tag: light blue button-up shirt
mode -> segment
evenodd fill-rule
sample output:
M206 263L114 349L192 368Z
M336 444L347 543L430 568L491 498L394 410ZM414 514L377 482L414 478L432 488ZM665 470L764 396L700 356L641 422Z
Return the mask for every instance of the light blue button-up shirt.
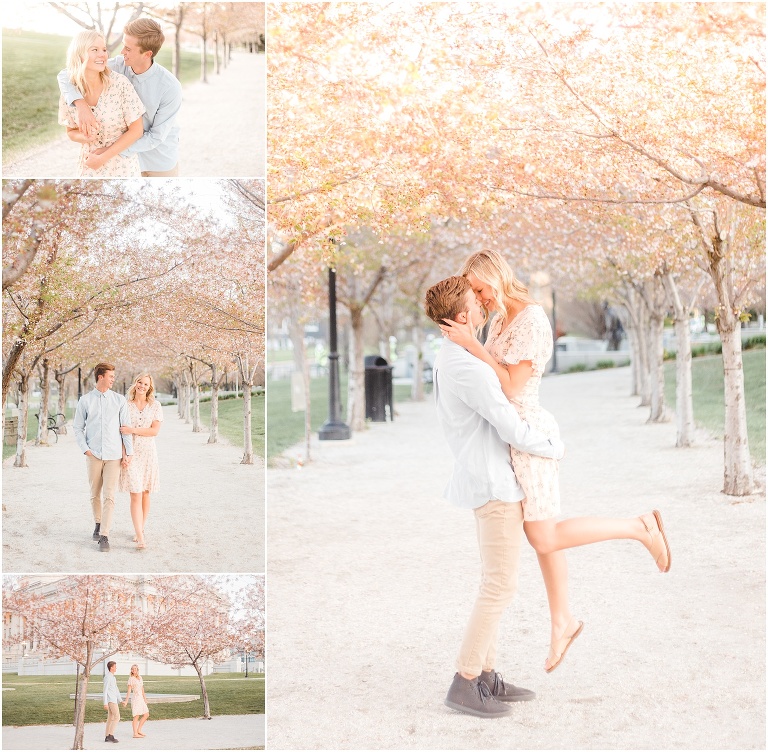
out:
M513 473L509 448L510 444L523 452L559 460L565 452L561 439L550 439L523 421L504 395L495 372L490 366L448 339L444 339L435 360L433 372L434 392L438 417L454 461L453 472L444 493L446 499L457 506L474 509L492 500L519 502L526 496Z
M117 703L122 702L122 696L117 685L115 675L108 670L103 681L103 694L104 698L103 703L105 706L111 702Z
M155 62L142 74L135 74L131 67L126 65L121 55L108 60L108 67L112 70L126 76L134 87L146 109L143 118L143 136L121 154L138 154L141 171L167 171L172 169L178 164L179 138L179 128L175 121L182 102L181 85L172 73ZM82 94L70 81L68 72L64 70L59 73L57 78L61 92L66 102L71 105L75 100L84 98Z
M90 450L97 459L106 460L122 459L122 447L124 446L127 455L133 455L132 436L120 434L120 426L131 424L126 398L110 389L103 393L96 388L82 396L78 402L73 424L76 441L83 453Z

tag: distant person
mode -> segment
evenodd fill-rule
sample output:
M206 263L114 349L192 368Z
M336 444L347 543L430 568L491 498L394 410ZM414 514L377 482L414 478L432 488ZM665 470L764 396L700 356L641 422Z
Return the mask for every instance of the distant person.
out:
M137 177L141 174L137 156L120 155L142 137L142 118L145 108L135 90L126 77L107 68L107 49L105 39L96 31L82 31L74 37L67 51L67 68L64 74L71 83L67 86L75 93L82 107L69 106L63 95L60 99L59 122L66 127L70 140L81 144L77 173L77 177ZM82 131L86 111L90 120L98 121L98 127Z
M130 509L136 535L134 539L138 549L145 549L144 530L150 507L150 494L157 489L159 476L158 460L154 437L158 434L163 420L162 407L156 398L153 380L149 373L141 373L135 379L128 392L127 399L130 424L119 427L123 436L133 436L133 454L131 460L124 459L119 482L119 490L130 494Z
M108 711L108 716L106 724L106 731L105 742L109 742L118 743L118 740L114 737L114 733L120 720L120 715L119 704L123 699L118 687L115 676L116 668L116 661L109 661L107 664L107 672L104 677L103 684L103 699L104 709Z
M466 260L461 271L484 310L483 324L488 312L495 312L484 346L477 339L474 322L444 321L441 328L447 338L490 367L496 375L505 396L526 422L554 440L559 439L559 429L554 417L539 404L539 388L546 364L553 352L553 336L549 321L542 307L532 299L527 289L515 276L507 261L496 251L484 250L473 254ZM558 464L555 459L536 456L512 445L510 452L512 468L524 492L522 503L525 533L530 544L536 550L547 593L551 617L550 650L544 666L549 673L559 666L566 652L583 628L583 623L571 614L568 602L568 575L564 549L608 540L632 539L640 542L649 550L660 572L670 571L671 555L660 513L657 509L638 517L626 518L580 517L557 521L560 511ZM487 388L478 382L477 388Z
M148 718L149 712L146 695L144 691L143 681L140 675L138 665L134 664L131 668L128 683L128 688L123 707L127 706L129 698L131 701L131 708L133 732L133 738L142 738L147 736L141 731Z
M124 26L123 47L120 55L107 61L109 69L125 76L134 88L144 107L142 132L137 140L126 146L120 157L125 160L138 156L141 177L178 177L179 129L176 120L182 101L181 85L174 75L157 63L155 59L165 40L161 27L156 21L141 17ZM76 109L78 127L83 137L90 138L103 127L99 113L91 110L90 103L85 100L66 69L58 74L58 83L65 102Z
M114 498L122 463L130 464L133 451L133 442L130 434L122 435L119 428L130 424L129 411L125 397L111 390L115 377L115 365L102 362L95 367L96 386L93 390L83 395L78 402L73 423L73 428L77 444L86 457L92 509L95 525L92 538L98 542L100 552L110 551L109 535L114 509Z

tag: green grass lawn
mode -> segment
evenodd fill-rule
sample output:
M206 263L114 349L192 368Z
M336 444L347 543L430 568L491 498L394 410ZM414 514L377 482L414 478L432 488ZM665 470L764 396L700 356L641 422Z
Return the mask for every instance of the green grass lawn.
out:
M722 356L708 356L693 359L692 364L694 417L696 422L721 438L724 433L724 385ZM766 349L745 351L743 355L744 374L746 398L748 435L751 455L755 460L765 461L766 441ZM675 407L675 362L667 362L665 366L665 395L669 405Z
M27 433L27 441L34 441L37 435L38 425L38 421L35 414L40 408L34 408L29 410ZM15 442L11 445L7 445L3 444L3 460L16 454L16 446ZM68 430L71 430L71 421L74 416L74 408L65 408L65 413L69 422ZM57 405L52 405L49 409L51 413L57 410Z
M4 160L34 146L41 145L65 131L58 123L59 92L56 76L66 63L66 51L71 38L34 32L4 29L2 39L3 97L2 142ZM200 57L196 53L182 51L180 78L182 84L198 79L200 70ZM159 64L171 69L171 48L161 49L157 59ZM112 54L119 54L119 48Z
M219 400L219 434L236 446L243 447L243 398ZM254 453L263 458L265 446L265 397L255 395L251 397L252 437ZM201 421L208 427L210 420L210 401L200 403Z
M304 440L304 412L291 412L291 385L289 380L268 381L267 390L268 394L267 405L269 428L267 451L267 458L274 457L295 444ZM328 376L320 378L312 379L310 383L311 430L315 433L328 418L329 390ZM395 405L399 402L410 400L411 387L407 385L395 385L393 396ZM342 420L346 415L346 402L347 374L343 371L340 377L340 390L343 409Z
M31 676L19 677L15 674L4 674L2 681L2 724L12 726L73 723L74 701L68 696L75 691L75 676ZM247 680L242 673L211 674L205 678L212 715L263 714L265 706L263 674L250 674ZM203 705L200 683L197 677L166 677L149 675L144 677L145 693L189 694L200 695L200 700L175 703L153 703L149 705L150 721L155 720L202 717ZM105 714L101 700L87 700L85 722L104 722ZM100 674L90 677L87 693L102 692L103 680ZM117 674L118 687L125 698L127 689L127 675ZM125 719L130 718L130 707L120 706L121 716Z

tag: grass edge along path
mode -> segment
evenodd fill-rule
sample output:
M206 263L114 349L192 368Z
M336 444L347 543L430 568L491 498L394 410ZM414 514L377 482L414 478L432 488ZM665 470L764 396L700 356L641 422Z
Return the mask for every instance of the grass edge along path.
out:
M74 700L68 696L75 691L75 675L37 676L20 677L15 674L3 674L2 726L72 724L74 713ZM265 710L264 674L250 674L247 680L243 673L221 673L205 676L205 682L209 697L212 715L264 714ZM198 677L173 677L148 675L143 677L147 694L157 693L202 695ZM194 701L173 703L150 703L150 720L158 720L202 717L203 703L202 698ZM105 721L105 713L101 701L87 700L85 723ZM101 693L103 685L102 674L94 673L89 680L88 693ZM125 698L127 690L127 675L117 674L118 687ZM126 718L130 716L129 708L121 708L121 714Z

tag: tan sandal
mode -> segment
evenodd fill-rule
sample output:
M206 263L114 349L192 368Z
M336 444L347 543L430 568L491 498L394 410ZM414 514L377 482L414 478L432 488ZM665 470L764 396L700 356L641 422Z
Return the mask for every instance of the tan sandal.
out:
M671 567L671 551L664 530L661 514L657 509L652 512L641 516L640 519L648 532L650 539L650 545L646 546L653 557L656 564L660 572L665 573L669 571Z
M142 541L137 541L136 545L136 549L138 550L142 550L146 548L146 542Z
M554 659L554 663L547 668L545 660L545 672L550 673L559 666L570 646L583 630L584 622L572 618L560 638L554 641L553 645L551 645L547 660ZM565 642L565 645L560 653L555 652L554 645ZM568 630L575 621L578 626L570 635L566 634Z

